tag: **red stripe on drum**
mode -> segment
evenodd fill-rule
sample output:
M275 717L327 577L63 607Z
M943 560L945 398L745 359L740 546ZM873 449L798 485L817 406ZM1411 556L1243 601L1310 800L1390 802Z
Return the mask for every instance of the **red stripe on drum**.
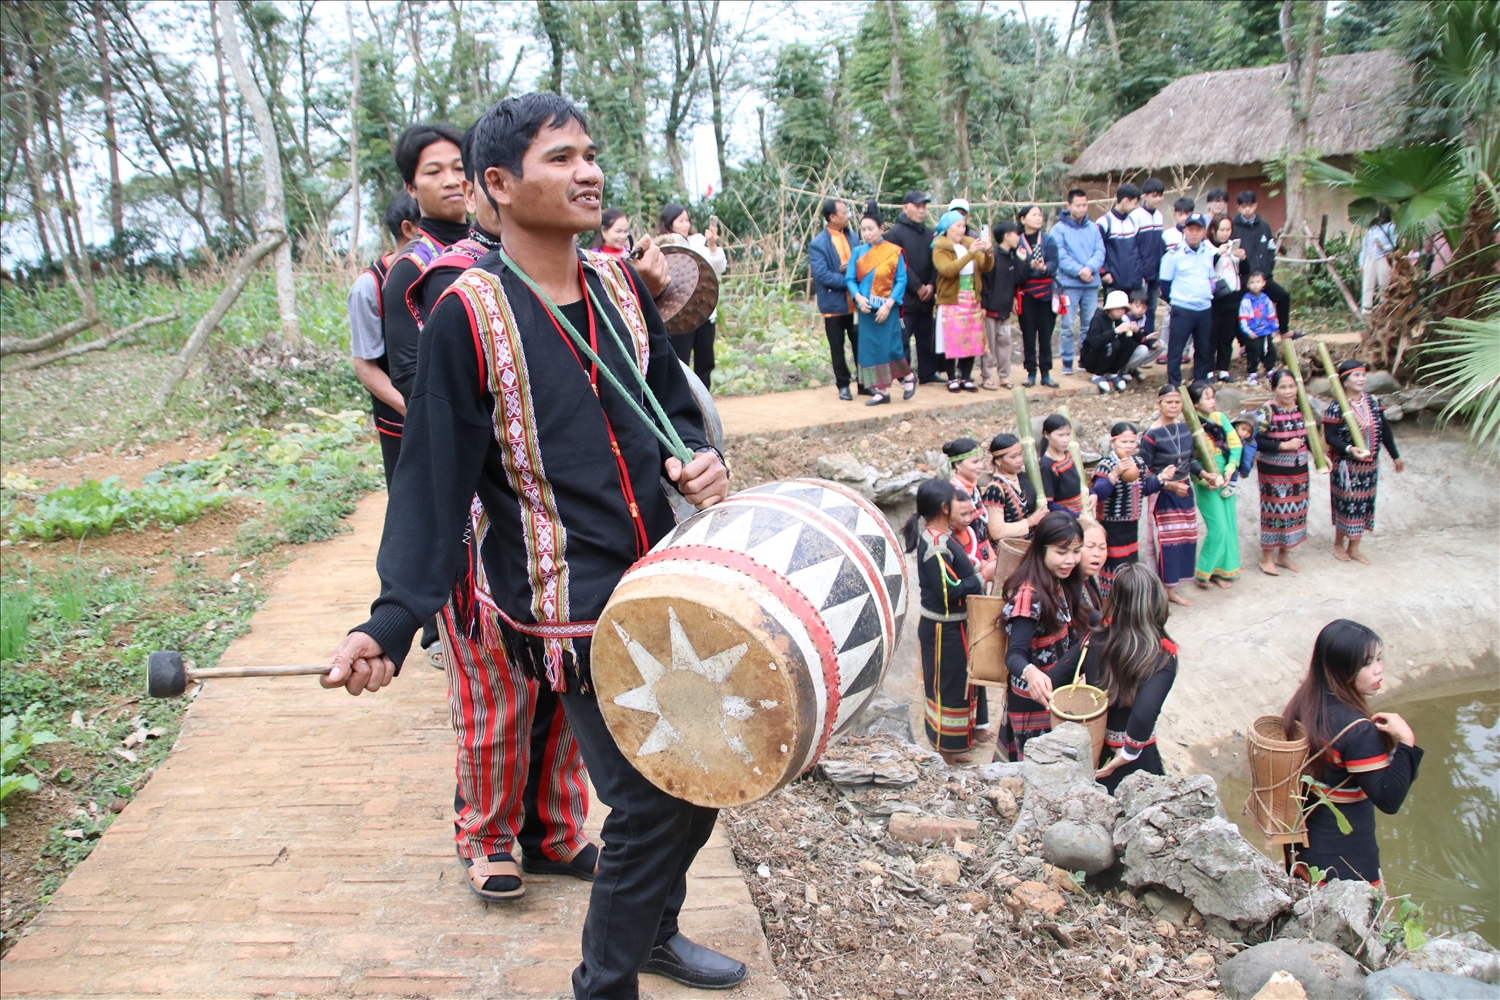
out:
M633 569L659 562L673 560L697 560L737 571L751 577L769 590L802 620L818 650L822 664L826 694L825 718L813 760L819 760L832 734L841 696L837 646L820 613L790 581L740 552L703 545L691 544L650 553L638 561Z
M861 568L872 587L872 596L878 595L884 599L875 601L879 607L887 649L892 651L896 637L895 626L892 616L892 601L882 573L874 566L869 552L857 535L821 510L795 500L770 494L750 494L743 497L743 505L758 504L782 509L802 518L817 523L829 535L841 542L842 546ZM740 498L734 497L724 503L732 503Z

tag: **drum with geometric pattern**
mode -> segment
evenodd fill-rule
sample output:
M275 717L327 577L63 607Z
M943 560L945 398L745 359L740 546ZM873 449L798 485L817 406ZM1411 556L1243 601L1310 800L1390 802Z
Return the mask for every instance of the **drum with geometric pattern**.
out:
M658 788L699 805L721 807L750 802L769 794L813 766L832 737L847 728L878 691L900 636L910 591L898 537L875 505L841 484L805 479L770 483L743 491L685 521L625 573L599 618L592 643L592 676L605 723L623 754Z

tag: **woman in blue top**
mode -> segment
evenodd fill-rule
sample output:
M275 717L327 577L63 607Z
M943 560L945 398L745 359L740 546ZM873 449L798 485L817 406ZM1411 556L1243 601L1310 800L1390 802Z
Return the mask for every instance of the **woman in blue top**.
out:
M859 330L857 356L860 383L872 389L872 397L865 405L872 406L890 402L890 387L893 380L902 380L906 400L915 394L915 379L905 358L899 305L906 290L907 276L903 253L900 248L884 239L883 219L877 205L871 201L860 224L860 235L865 243L852 251L846 270L846 286L858 312Z

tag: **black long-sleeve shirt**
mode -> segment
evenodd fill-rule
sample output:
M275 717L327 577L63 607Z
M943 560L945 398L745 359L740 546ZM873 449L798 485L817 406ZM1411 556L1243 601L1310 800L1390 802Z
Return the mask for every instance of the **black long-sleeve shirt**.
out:
M940 539L934 540L930 533L925 533L920 549L921 555L917 566L922 616L939 620L967 614L966 600L969 595L983 593L984 583L961 545L949 534L943 534Z
M1383 406L1373 394L1362 394L1373 418L1373 434L1370 427L1365 427L1366 446L1371 451L1371 460L1378 460L1378 451L1383 446L1393 460L1400 457L1390 426L1385 417ZM1335 400L1328 405L1323 417L1323 430L1328 447L1336 459L1342 460L1354 458L1348 452L1353 446L1353 439L1339 403ZM1351 400L1351 404L1358 408L1358 400Z
M885 234L886 239L902 249L908 278L903 303L904 309L931 312L935 306L935 295L924 301L918 296L918 289L924 285L934 285L936 273L932 261L932 243L936 232L931 227L914 222L902 212L897 217Z
M418 364L419 323L407 303L407 292L426 269L404 253L392 265L381 290L382 309L389 373L393 385L410 403ZM438 247L446 247L469 234L468 222L450 222L423 217L419 220L419 227Z
M1110 745L1121 751L1126 760L1135 760L1146 747L1155 740L1155 728L1164 703L1174 683L1178 665L1176 644L1163 640L1161 661L1155 672L1138 686L1129 704L1110 703L1107 715L1107 739ZM1103 652L1109 635L1107 631L1093 634L1082 665L1082 672L1088 684L1101 688L1107 687ZM1066 683L1065 679L1054 677L1056 683Z
M658 482L667 452L650 429L602 376L591 388L591 370L536 296L492 252L438 302L428 321L406 420L403 455L390 489L385 528L377 564L383 587L367 622L359 626L399 665L420 623L443 606L458 573L471 499L477 492L490 522L480 551L493 598L501 611L516 623L595 621L625 569L675 525L671 504ZM649 350L647 381L684 443L693 451L709 449L698 409L653 302L637 294ZM586 299L560 307L624 387L650 412L628 367L637 364L635 339L607 293L594 263L584 260L585 278L624 342L623 352ZM542 641L502 628L508 652L539 677ZM571 639L564 666L575 669L570 681L585 680L588 639ZM522 348L513 353L490 318L507 304ZM503 298L487 309L487 282L475 270L498 276ZM505 406L498 414L490 359L498 359ZM625 274L638 291L645 287L627 264Z

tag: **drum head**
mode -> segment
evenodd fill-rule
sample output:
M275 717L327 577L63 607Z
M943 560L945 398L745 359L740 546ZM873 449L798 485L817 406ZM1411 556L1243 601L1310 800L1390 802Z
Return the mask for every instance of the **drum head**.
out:
M697 329L712 315L718 303L719 291L718 276L703 256L688 247L673 245L660 246L671 281L666 291L655 300L668 334L688 333Z

